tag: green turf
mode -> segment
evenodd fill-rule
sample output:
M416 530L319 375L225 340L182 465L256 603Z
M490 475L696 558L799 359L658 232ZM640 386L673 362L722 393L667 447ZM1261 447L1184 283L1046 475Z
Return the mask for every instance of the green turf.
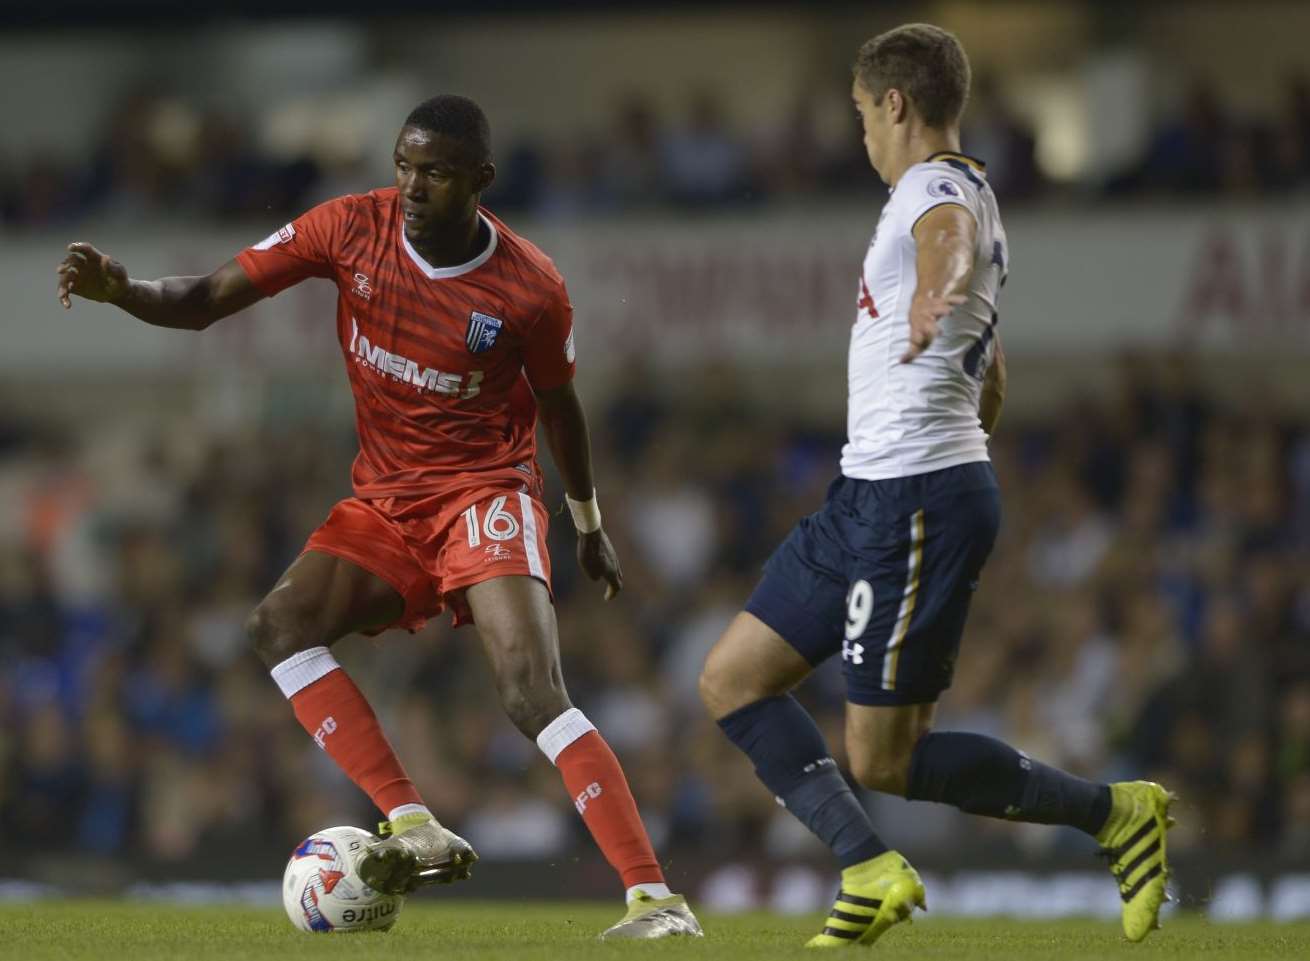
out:
M435 904L425 900L407 905L395 929L389 933L346 936L310 935L293 930L280 911L239 907L193 908L133 905L117 902L52 902L29 905L0 905L0 958L114 961L275 959L279 961L338 958L403 960L448 958L583 961L651 951L663 958L740 958L752 961L813 956L799 948L815 928L816 918L796 919L757 914L704 918L707 938L651 944L601 944L594 936L618 915L617 906L560 904L484 903ZM1176 919L1141 945L1127 945L1115 924L1073 921L1042 923L991 920L923 919L889 932L874 950L887 958L998 961L1154 958L1259 961L1266 959L1310 959L1310 924L1213 925L1196 918Z

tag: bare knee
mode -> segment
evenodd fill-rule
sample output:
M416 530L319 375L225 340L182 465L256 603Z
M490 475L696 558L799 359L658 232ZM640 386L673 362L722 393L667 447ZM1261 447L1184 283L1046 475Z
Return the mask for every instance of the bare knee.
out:
M917 743L931 730L936 704L929 703L894 706L865 706L852 703L847 705L846 742L851 772L859 783L869 789L900 796L908 794L912 760Z
M912 723L893 723L883 728L858 732L847 731L847 747L851 772L857 782L868 789L904 797L908 792L913 755L918 742L928 730L926 716L903 716L900 720Z
M776 692L760 690L758 685L749 683L749 679L739 676L719 657L712 651L701 671L698 680L698 693L708 713L717 720L749 704L771 695Z
M776 632L750 613L741 612L734 620L710 652L698 680L698 688L701 699L711 716L717 720L760 699L784 695L807 676L812 669L809 663Z
M256 653L267 667L272 667L303 650L323 644L324 640L316 636L311 617L289 605L267 598L254 609L245 622L245 633Z
M516 728L528 738L535 739L548 725L571 707L561 676L556 670L543 675L534 672L528 664L510 666L501 670L497 679L497 688L504 711Z
M717 719L732 711L733 707L729 704L728 692L724 690L723 678L715 665L712 654L702 667L698 680L698 694L707 711L713 718Z
M862 751L851 753L850 760L851 773L859 784L868 789L904 797L908 790L910 760L911 752L877 753Z

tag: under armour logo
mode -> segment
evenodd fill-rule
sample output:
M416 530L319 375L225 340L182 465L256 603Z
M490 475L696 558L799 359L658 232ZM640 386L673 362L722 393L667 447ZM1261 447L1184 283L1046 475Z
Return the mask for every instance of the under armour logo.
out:
M857 643L853 643L848 640L843 640L842 656L843 660L847 660L856 665L862 665L864 662L863 654L865 649L863 644Z

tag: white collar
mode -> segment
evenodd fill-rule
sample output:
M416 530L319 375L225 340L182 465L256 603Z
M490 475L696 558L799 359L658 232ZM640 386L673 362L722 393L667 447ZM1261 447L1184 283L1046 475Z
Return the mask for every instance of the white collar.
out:
M478 210L478 217L490 230L490 239L485 249L473 259L463 264L446 267L434 267L421 257L413 247L405 234L403 217L400 224L401 239L405 250L413 262L429 279L436 280L454 278L472 271L484 264L494 253L498 244L498 232L494 224Z

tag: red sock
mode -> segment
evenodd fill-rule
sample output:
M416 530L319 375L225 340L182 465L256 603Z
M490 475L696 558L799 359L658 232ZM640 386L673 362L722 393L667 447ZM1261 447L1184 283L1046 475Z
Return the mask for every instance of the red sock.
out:
M325 648L315 648L296 655L273 668L273 676L291 702L297 719L316 742L385 815L404 804L422 804L422 800L387 740L375 715L362 693Z
M571 709L550 725L538 738L538 743L559 769L566 787L593 838L610 864L620 875L625 888L644 883L664 883L664 878L618 759L604 740L579 711ZM557 747L562 740L566 746Z

